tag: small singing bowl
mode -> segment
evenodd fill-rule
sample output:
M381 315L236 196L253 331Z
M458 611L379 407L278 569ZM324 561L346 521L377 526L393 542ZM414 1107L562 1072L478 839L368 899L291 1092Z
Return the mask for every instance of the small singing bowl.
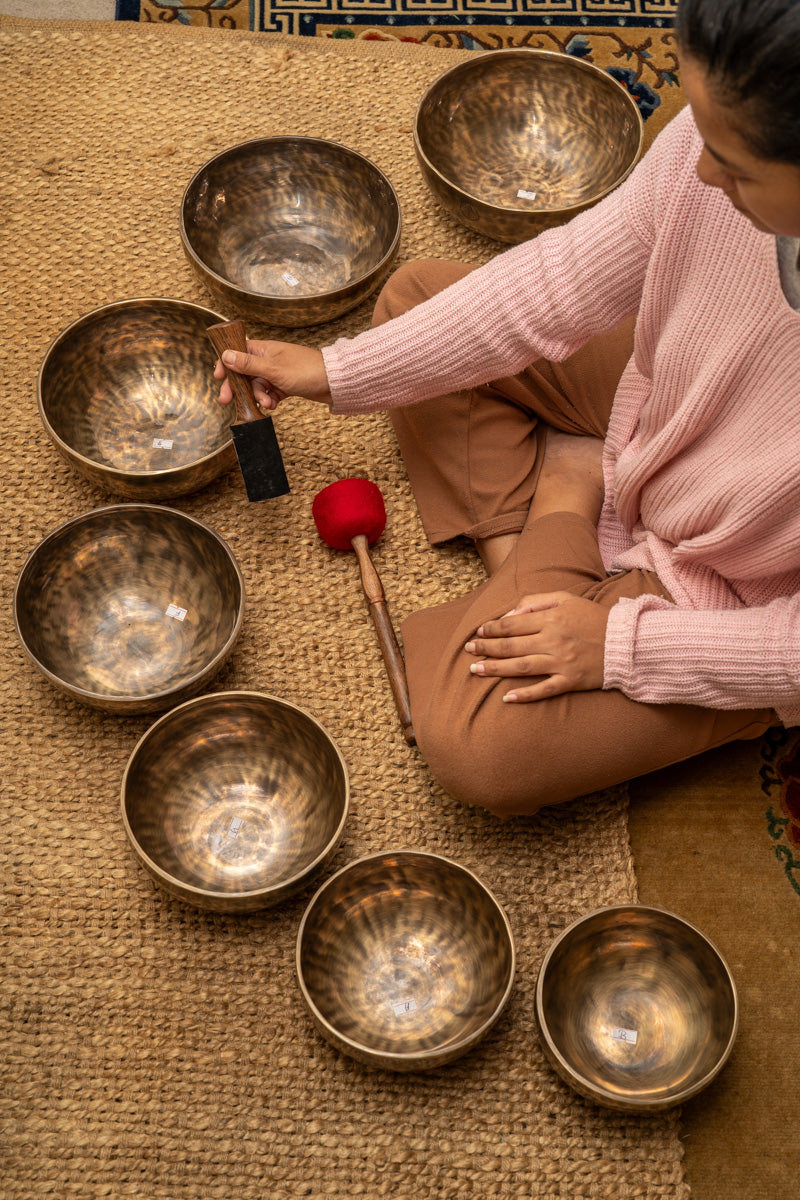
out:
M206 335L206 328L225 318L195 304L162 298L143 298L117 302L97 308L70 324L51 344L40 367L37 386L39 411L45 429L60 454L77 473L109 492L139 501L163 500L199 490L231 468L236 460L230 429L230 413L216 401L218 388L213 377L215 354Z
M205 288L221 303L258 322L291 327L308 326L332 320L362 302L385 278L398 252L401 229L400 201L387 177L368 159L346 146L323 139L294 136L277 136L245 142L221 152L200 168L188 184L182 200L180 227L184 252Z
M738 1026L738 1000L733 978L721 954L697 928L669 912L636 904L598 909L568 926L548 949L537 980L536 1013L546 1057L565 1082L589 1100L614 1109L636 1112L658 1111L682 1103L705 1088L716 1077L731 1054Z
M500 904L474 874L451 860L423 852L409 850L376 854L349 864L323 884L304 913L298 935L296 961L299 987L317 1029L332 1045L366 1065L405 1072L438 1068L474 1048L498 1019L511 994L515 968L515 952L510 924Z
M625 179L643 152L643 120L631 95L605 71L581 58L544 50L508 49L479 54L448 69L430 85L419 103L414 126L414 144L421 173L436 200L457 220L474 231L505 243L518 243L596 203Z
M160 718L140 740L130 758L122 781L122 822L136 856L154 880L169 893L197 907L231 913L254 911L286 900L324 866L341 840L349 806L348 772L340 752L324 728L305 710L269 695L244 690L198 696Z
M25 654L51 684L80 702L116 714L148 713L166 709L196 693L217 673L231 652L240 633L244 610L244 585L241 571L229 547L214 531L196 519L166 507L129 503L94 510L71 520L48 534L33 551L18 576L13 603L16 630Z

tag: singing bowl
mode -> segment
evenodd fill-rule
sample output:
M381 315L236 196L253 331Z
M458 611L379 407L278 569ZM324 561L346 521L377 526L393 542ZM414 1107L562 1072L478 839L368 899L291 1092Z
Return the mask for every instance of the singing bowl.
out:
M182 200L180 227L184 252L202 283L221 303L258 322L293 327L312 325L331 320L359 304L380 285L399 250L401 219L399 202L389 179L368 159L344 145L318 138L277 136L245 142L221 152L200 168L188 184Z
M515 953L510 923L498 902L472 872L452 861L429 853L407 850L379 853L347 865L323 884L304 913L298 935L296 961L300 990L318 1031L335 1047L366 1065L401 1071L419 1071L442 1066L474 1047L498 1019L511 993L515 967Z
M349 809L349 783L344 759L326 730L305 710L273 696L243 690L198 696L160 718L135 746L122 780L122 822L135 854L154 880L173 896L201 908L234 913L253 911L281 902L305 884L332 856L341 838Z
M27 657L55 687L87 705L118 714L147 713L169 708L199 691L219 670L231 652L241 630L244 608L244 586L241 571L228 545L204 523L170 508L130 503L94 510L71 520L48 534L33 551L18 576L13 603L16 631Z
M596 910L567 927L548 950L536 983L536 1013L545 1054L566 1083L586 1098L613 1109L642 1112L662 1110L681 1103L705 1088L717 1075L731 1054L738 1026L738 1000L733 978L721 954L697 928L670 912L638 905L621 905Z
M444 71L423 94L414 121L414 146L421 173L436 200L463 225L485 236L507 243L518 243L596 203L625 179L642 153L644 124L635 101L621 84L595 65L570 55L536 49L508 49L479 54Z
M161 298L139 298L104 305L75 320L53 340L40 367L37 386L39 411L44 427L59 453L78 473L106 491L138 501L165 500L200 489L231 468L236 461L230 429L230 412L217 402L218 387L213 378L215 356L206 334L207 327L224 319L216 313L191 303Z

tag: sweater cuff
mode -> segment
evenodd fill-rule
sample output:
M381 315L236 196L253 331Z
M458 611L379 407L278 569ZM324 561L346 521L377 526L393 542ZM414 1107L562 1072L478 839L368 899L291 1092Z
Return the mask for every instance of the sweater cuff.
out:
M800 700L800 666L790 648L795 642L792 627L793 605L790 598L775 602L767 609L685 610L661 596L647 595L622 599L610 610L605 642L604 689L616 688L635 701L654 704L686 704L719 709L775 708L782 713L795 710Z
M336 415L350 415L361 414L387 407L383 395L369 394L363 387L354 386L352 380L348 378L348 368L343 362L340 350L346 341L351 351L349 370L353 371L352 360L355 359L366 367L369 357L369 346L363 348L361 352L352 353L354 339L339 339L335 344L322 348L322 352L331 398L330 413ZM365 337L371 331L366 331L358 337Z
M617 689L630 696L630 682L634 673L634 656L639 605L637 601L629 598L622 598L610 609L606 630L604 652L604 690ZM669 603L665 600L655 597L664 605Z

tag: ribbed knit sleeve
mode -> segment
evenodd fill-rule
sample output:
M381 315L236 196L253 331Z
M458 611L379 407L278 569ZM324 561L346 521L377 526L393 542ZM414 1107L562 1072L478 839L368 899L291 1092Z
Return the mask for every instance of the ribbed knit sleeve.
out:
M681 703L728 710L760 708L774 708L785 725L800 724L800 597L783 597L764 607L717 610L685 610L658 596L643 596L633 600L622 600L610 610L605 646L604 689L617 688L632 699L646 703Z
M682 113L662 134L625 183L601 203L567 223L503 253L430 300L389 323L349 339L341 339L323 351L335 413L356 413L402 406L518 372L539 357L562 361L594 335L612 328L638 309L652 245L656 191L664 189L664 176L684 169L689 133Z

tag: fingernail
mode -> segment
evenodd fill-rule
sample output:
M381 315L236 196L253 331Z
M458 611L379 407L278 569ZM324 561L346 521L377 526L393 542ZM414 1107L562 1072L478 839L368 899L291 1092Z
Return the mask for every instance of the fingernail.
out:
M484 635L484 627L482 626L478 628L476 632L478 637L483 637Z
M480 663L471 664L470 668L470 672L474 674L480 675L484 675L484 665L482 662Z
M518 698L517 693L512 692L505 694L502 699L504 703L515 702Z
M222 355L222 360L226 365L235 366L237 362L238 358L237 352L230 350L225 350Z
M475 653L476 649L474 642L470 641L465 644L464 650L469 653Z

